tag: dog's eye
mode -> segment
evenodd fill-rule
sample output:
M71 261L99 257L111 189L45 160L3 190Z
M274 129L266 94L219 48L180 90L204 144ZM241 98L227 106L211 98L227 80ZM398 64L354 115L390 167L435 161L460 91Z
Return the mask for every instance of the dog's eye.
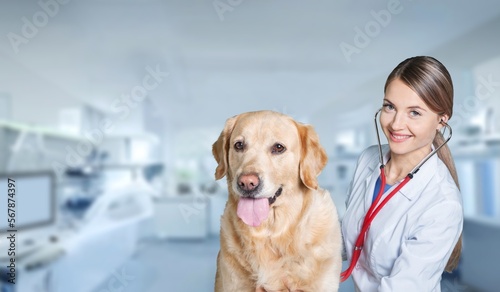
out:
M243 142L239 141L234 144L234 149L237 151L243 151L244 147L244 146Z
M277 143L273 145L272 149L272 153L275 154L279 154L283 153L286 149L282 144Z

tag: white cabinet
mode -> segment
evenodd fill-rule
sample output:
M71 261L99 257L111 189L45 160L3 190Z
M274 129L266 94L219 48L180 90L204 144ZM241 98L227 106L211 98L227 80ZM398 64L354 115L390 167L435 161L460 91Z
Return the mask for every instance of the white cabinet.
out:
M206 196L200 194L198 195L187 195L172 197L164 197L156 198L154 202L154 226L157 237L169 239L202 239L207 237L209 230L209 222L208 217L209 201Z
M219 236L220 232L220 223L221 217L224 211L228 197L227 191L223 193L211 195L209 198L210 206L209 210L210 230L209 232L211 236Z

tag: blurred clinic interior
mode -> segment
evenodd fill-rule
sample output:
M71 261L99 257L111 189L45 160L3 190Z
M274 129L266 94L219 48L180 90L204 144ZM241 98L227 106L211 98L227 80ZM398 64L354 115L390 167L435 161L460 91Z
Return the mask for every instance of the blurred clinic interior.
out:
M320 186L329 190L341 217L345 210L345 195L359 152L376 142L373 120L374 113L381 105L385 78L398 63L410 56L431 55L445 64L451 73L455 88L454 114L450 122L455 134L449 144L458 169L464 205L464 248L459 267L453 274L443 274L442 291L499 291L500 281L498 272L500 236L500 2L495 0L473 1L435 1L387 0L365 1L125 0L38 0L0 2L0 233L1 291L99 292L108 291L213 291L221 214L227 198L226 181L214 181L215 161L210 150L228 117L244 112L265 109L286 113L299 121L314 126L330 159L319 178ZM7 206L9 178L15 180L16 251L15 284L8 283L10 237ZM343 282L339 291L353 291L352 281Z

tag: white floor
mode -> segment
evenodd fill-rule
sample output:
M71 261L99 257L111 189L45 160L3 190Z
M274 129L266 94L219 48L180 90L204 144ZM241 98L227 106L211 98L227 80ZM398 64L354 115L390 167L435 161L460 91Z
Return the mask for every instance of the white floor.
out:
M126 292L162 292L166 291L187 292L210 292L215 291L213 287L216 267L216 259L219 248L219 238L213 237L205 240L193 241L181 241L153 240L142 243L136 255L121 268L108 278L95 292L121 291ZM456 279L449 277L442 282L442 292L468 292L472 291L461 285ZM352 283L349 279L346 283L342 283L339 291L346 292L354 291Z
M219 248L219 238L212 237L205 240L193 241L182 241L156 240L142 243L137 254L118 271L112 275L109 279L100 285L94 292L104 292L116 290L126 292L132 291L151 292L175 291L178 292L193 292L214 291L214 283L216 268L216 259ZM348 282L342 284L340 291L354 291L349 280ZM118 276L115 274L120 274L124 284L121 287L116 280ZM110 282L113 287L109 288Z
M215 277L216 258L219 247L218 239L207 239L198 241L178 241L156 240L142 243L136 255L128 262L124 264L122 268L117 274L125 275L120 278L125 278L121 288L116 280L118 276L114 274L98 288L94 292L120 291L124 292L133 291L147 292L174 291L179 292L186 291L213 291L214 275ZM109 283L115 286L115 290L108 287Z

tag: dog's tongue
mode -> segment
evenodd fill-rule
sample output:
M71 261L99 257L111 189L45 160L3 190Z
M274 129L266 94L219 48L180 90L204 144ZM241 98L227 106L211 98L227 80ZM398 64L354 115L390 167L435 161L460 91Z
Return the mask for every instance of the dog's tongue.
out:
M237 212L238 217L242 219L245 224L255 227L260 225L268 216L269 212L269 202L268 198L256 199L240 198L238 203Z

